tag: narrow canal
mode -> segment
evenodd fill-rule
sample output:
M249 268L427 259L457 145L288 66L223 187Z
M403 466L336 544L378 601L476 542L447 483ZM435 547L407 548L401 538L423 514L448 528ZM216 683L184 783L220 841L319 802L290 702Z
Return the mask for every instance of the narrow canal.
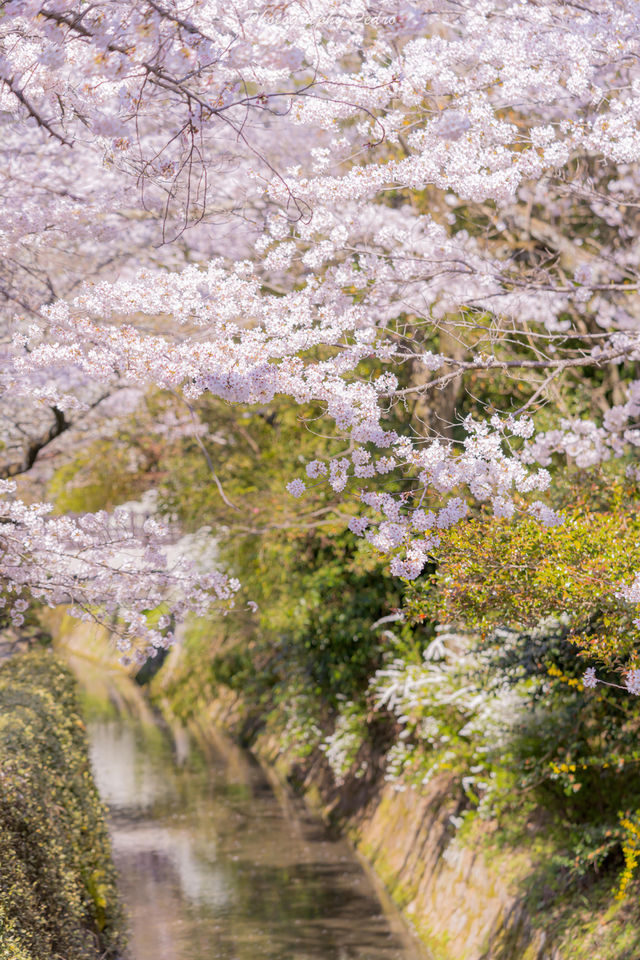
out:
M253 757L223 740L203 753L182 731L172 737L159 728L123 720L93 721L89 728L94 768L99 789L110 810L110 828L123 899L130 918L129 960L419 960L420 955L392 911L384 910L365 872L344 841L333 839L296 801L275 794Z

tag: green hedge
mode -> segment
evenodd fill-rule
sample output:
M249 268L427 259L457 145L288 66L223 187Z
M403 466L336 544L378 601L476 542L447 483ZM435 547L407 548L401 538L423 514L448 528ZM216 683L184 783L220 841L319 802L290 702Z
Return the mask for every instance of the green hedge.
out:
M0 666L0 960L79 960L117 957L122 947L122 921L103 810L90 769L86 737L75 694L75 682L70 672L47 650L37 650L14 657Z

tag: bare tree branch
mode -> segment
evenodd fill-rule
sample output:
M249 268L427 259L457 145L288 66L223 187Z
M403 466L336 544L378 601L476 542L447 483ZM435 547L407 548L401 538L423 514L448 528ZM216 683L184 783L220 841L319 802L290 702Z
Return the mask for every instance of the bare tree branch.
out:
M36 121L38 125L44 129L53 137L63 144L70 147L73 145L69 141L54 129L49 122L42 117L31 103L29 102L20 89L15 86L13 78L0 77L0 82L4 83L15 97L25 108L30 116Z

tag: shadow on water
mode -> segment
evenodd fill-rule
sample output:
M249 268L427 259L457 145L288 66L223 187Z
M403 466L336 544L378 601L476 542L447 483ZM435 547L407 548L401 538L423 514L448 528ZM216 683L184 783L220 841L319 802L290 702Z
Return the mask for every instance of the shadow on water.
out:
M93 763L99 788L110 809L110 828L123 899L130 917L130 960L418 960L420 954L395 917L384 912L370 881L344 841L333 839L296 803L277 797L253 757L223 739L205 753L180 730L169 736L159 726L120 718L92 719L89 724Z

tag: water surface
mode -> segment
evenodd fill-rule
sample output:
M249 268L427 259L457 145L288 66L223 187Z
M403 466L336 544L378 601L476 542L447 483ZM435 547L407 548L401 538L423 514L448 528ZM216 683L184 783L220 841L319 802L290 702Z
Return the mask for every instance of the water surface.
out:
M181 730L171 737L159 728L124 720L94 721L89 726L93 763L99 790L110 808L110 829L122 896L130 918L130 960L419 960L420 955L394 911L383 907L367 875L344 841L330 838L325 828L313 820L298 802L275 794L254 758L223 739L203 753Z

